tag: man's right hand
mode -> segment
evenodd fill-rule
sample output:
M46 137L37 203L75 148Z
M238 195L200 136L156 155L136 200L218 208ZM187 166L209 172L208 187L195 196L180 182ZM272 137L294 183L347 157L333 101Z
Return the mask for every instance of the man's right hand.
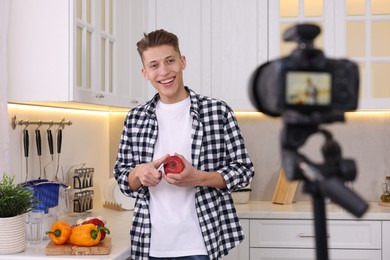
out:
M156 170L169 156L169 154L166 155L149 163L147 163L141 164L135 167L130 173L128 177L128 180L130 188L133 191L137 190L141 185L149 187L157 186L156 185L161 181L162 173Z

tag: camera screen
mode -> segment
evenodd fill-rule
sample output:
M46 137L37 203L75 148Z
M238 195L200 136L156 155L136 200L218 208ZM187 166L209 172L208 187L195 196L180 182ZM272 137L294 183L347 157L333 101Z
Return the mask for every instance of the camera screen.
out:
M286 76L285 99L287 105L300 106L300 105L307 106L331 106L331 80L332 78L330 73L326 72L300 71L287 71Z

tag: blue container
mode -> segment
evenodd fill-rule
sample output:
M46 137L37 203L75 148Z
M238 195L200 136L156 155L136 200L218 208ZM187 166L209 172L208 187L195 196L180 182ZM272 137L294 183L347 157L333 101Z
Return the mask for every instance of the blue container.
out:
M62 184L61 184L57 182L53 182L46 180L32 180L34 181L29 181L23 184L29 189L33 190L33 194L36 199L38 202L33 205L33 206L37 208L46 211L44 212L48 214L49 208L54 207L58 205L59 191L59 189Z

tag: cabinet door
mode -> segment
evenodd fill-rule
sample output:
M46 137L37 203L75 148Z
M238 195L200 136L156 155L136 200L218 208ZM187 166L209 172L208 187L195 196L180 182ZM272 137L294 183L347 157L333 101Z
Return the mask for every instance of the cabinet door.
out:
M383 221L382 224L382 236L383 234L382 243L382 258L383 260L388 259L390 259L390 249L388 245L390 244L390 221Z
M334 0L293 0L291 1L277 0L275 1L269 1L269 45L269 57L271 60L285 56L290 54L297 46L296 42L287 42L283 41L283 34L286 29L298 23L310 23L318 25L321 29L321 34L314 40L314 47L324 50L325 54L333 57L334 53Z
M308 22L318 24L323 31L315 41L315 47L323 49L326 55L331 57L352 59L358 63L360 71L360 90L359 109L385 109L390 108L390 91L388 87L390 80L390 51L388 47L390 43L390 6L387 0L364 0L360 1L348 0L337 1L331 0L293 0L289 1L278 0L269 2L269 55L271 60L290 53L296 47L296 43L282 42L282 35L286 28L296 23Z
M117 66L124 68L122 71L124 80L130 81L130 85L126 83L122 84L118 84L118 91L120 95L129 96L130 106L134 106L145 102L148 98L148 85L141 72L142 67L142 63L137 50L136 43L143 37L143 33L148 31L147 24L147 1L143 0L120 0L125 2L129 2L130 8L130 14L125 10L118 10L118 12L123 12L123 17L128 17L130 27L125 27L122 29L127 31L129 36L129 42L124 42L129 49L129 53L126 56L121 53L119 59L126 66L119 65ZM125 45L124 47L119 47L119 49L125 49ZM121 42L117 44L123 44Z
M281 249L261 248L250 248L250 260L307 260L312 260L316 258L316 254L315 249L293 249L285 248ZM336 260L381 260L381 250L333 250L328 251L329 255L329 259Z
M136 74L131 72L130 60L138 57L131 57L130 52L130 27L131 25L130 20L134 17L129 15L131 8L137 9L139 2L132 2L130 7L129 1L121 0L101 0L97 1L85 0L74 0L74 22L75 26L73 35L74 39L74 50L73 55L74 61L73 92L75 101L104 105L126 107L130 106L133 102L138 100L141 96L136 96L132 97L133 93L131 89L132 74ZM139 28L143 28L143 23L139 22Z
M235 110L253 109L248 96L248 85L251 74L259 64L267 60L267 1L247 0L242 1L230 0L217 0L209 1L205 0L193 1L171 0L162 1L150 0L149 13L149 18L150 31L161 27L178 35L182 52L187 57L187 65L184 75L185 84L200 94L224 100Z
M282 248L286 247L293 248L314 248L315 237L313 221L307 220L252 220L250 224L251 232L250 247L277 247ZM338 221L332 220L327 222L328 240L328 244L329 248L335 248L340 249L344 248L355 249L381 249L381 223L378 221Z
M10 1L8 39L8 101L13 102L48 101L69 101L70 73L69 59L70 57L70 42L71 22L69 18L71 14L69 9L70 5L67 0L56 1L48 0L25 1L21 0Z
M178 35L181 52L186 58L187 65L184 71L184 84L200 94L207 95L211 95L211 83L210 79L211 73L210 64L210 56L208 38L209 40L208 32L210 32L210 16L211 12L208 1L203 0L193 1L171 0L158 1L156 0L149 0L149 32L158 29L163 29ZM152 96L155 92L154 88L150 85L149 92L149 96Z
M211 67L212 97L224 100L236 110L254 110L248 95L248 85L252 74L257 66L267 60L267 5L266 1L249 0L242 1L230 0L212 0L211 5L212 14L211 23Z
M386 0L374 0L358 1L346 0L344 1L336 1L335 11L336 15L335 39L337 43L335 50L337 57L347 57L357 62L360 70L360 92L359 109L386 109L390 108L390 90L389 86L390 78L390 3Z

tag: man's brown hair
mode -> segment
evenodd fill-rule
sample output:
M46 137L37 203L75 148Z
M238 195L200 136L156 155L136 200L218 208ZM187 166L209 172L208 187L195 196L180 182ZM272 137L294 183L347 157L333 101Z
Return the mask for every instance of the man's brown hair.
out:
M166 31L162 29L158 29L160 30L156 30L149 33L148 34L144 33L144 37L137 43L137 50L143 62L143 54L147 49L164 45L169 45L171 46L181 55L179 47L179 42L178 37L174 34Z

